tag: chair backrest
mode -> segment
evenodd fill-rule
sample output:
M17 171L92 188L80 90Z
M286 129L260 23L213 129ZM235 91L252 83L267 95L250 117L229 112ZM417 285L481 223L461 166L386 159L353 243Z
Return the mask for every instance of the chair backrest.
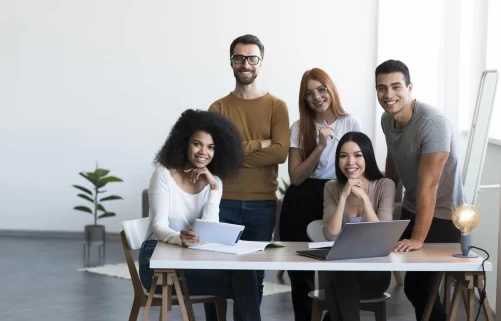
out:
M326 240L323 233L323 220L315 220L308 224L307 229L307 234L311 241L316 242L321 242L326 241Z
M148 229L149 217L134 220L124 221L122 222L123 232L124 230L128 248L131 250L135 250L139 249L146 238L146 236Z
M122 223L123 231L120 233L122 245L134 290L134 295L141 300L144 300L144 292L133 257L132 256L131 250L136 250L140 248L146 237L148 226L148 218L136 219L138 220L123 221Z
M148 189L144 189L142 193L142 217L148 217L149 215L149 202Z

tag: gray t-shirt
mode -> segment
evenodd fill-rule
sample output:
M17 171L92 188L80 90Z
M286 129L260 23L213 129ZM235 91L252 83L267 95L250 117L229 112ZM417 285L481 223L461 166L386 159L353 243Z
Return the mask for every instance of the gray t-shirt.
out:
M381 118L381 124L386 140L388 151L394 163L398 174L405 188L403 208L416 214L416 202L418 186L418 171L421 155L439 152L448 152L449 156L445 164L438 186L434 217L451 220L452 216L452 211L457 205L467 202L463 191L460 168L455 139L450 124L444 115L436 108L416 100L413 115L406 127L399 129L395 129L393 117L385 111Z

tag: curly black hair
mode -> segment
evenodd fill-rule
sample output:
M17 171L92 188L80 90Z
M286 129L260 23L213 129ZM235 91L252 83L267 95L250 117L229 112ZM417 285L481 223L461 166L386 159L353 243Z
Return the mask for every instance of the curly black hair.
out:
M211 135L214 142L215 149L213 158L207 167L212 174L222 178L227 178L235 176L238 170L243 165L243 153L242 140L238 131L231 121L225 118L220 113L198 110L189 109L183 112L172 128L165 143L156 156L155 163L163 165L165 168L183 170L188 159L187 152L190 137L197 131L205 132Z

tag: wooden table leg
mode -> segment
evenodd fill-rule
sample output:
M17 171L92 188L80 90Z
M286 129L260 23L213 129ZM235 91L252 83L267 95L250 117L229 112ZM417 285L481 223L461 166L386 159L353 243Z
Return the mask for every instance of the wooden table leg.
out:
M156 275L154 275L152 282L152 283L148 297L144 312L143 311L143 316L142 321L147 321L149 312L155 292L156 286L157 286L158 276Z
M444 274L444 285L443 302L444 310L447 311L449 310L450 303L451 297L450 298L451 292L450 294L452 283L452 278L447 271Z
M174 273L172 278L174 285L179 304L181 310L182 320L185 321L190 321L189 314L186 307L185 300L181 286L176 273Z
M189 319L193 321L195 321L195 317L191 300L185 278L183 270L176 270L176 274L180 284L181 288L183 292L183 297L187 310Z
M482 304L481 308L483 308L484 312L485 319L488 321L494 321L494 318L490 307L489 302L487 297L486 296ZM483 274L477 274L476 278L475 279L475 285L478 291L479 296L480 298L481 293L481 289L484 289L485 284Z
M462 288L463 288L463 296L466 312L467 317L467 321L474 321L475 314L474 295L474 287L475 289L474 283L473 276L465 276L465 281L466 281Z
M459 306L460 298L461 297L463 292L462 290L463 284L459 281L458 281L454 289L452 298L451 303L447 312L447 321L455 320L457 312Z
M421 321L428 321L430 317L433 306L435 301L437 297L438 291L444 272L436 272L433 280L431 292L429 297L428 298L427 302Z
M401 271L393 271L394 276L396 281L398 285L403 285L404 283L402 276Z
M168 293L171 288L172 281L171 280L168 273L162 273L162 297L161 314L163 318L163 321L167 321L168 319L168 312L170 304L170 300L172 293Z
M463 296L467 318L468 321L471 321L475 319L476 315L474 300L474 292L476 287L480 297L481 291L484 287L484 281L483 274L479 272L450 272L450 275L457 281L452 299L451 306L446 310L448 314L447 321L455 320L455 319L459 305L460 297ZM482 304L486 321L494 321L488 300L485 298Z

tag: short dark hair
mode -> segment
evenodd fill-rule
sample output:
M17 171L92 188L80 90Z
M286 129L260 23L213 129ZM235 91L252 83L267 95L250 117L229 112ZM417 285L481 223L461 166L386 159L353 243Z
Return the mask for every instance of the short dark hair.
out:
M411 82L409 70L407 66L402 62L398 60L394 60L390 59L382 63L377 67L375 71L375 76L376 84L377 86L377 78L379 74L387 74L391 73L400 72L404 75L405 83L406 86L409 86L410 82Z
M371 181L377 180L383 178L384 178L378 167L376 160L372 143L370 139L365 133L359 132L351 131L353 132L347 132L340 140L338 144L336 149L335 162L335 167L336 175L338 182L342 185L346 184L347 178L342 172L339 166L339 161L341 149L344 144L348 142L354 142L359 146L364 158L365 162L365 168L364 177Z
M234 40L233 41L230 46L230 57L234 54L234 50L237 44L241 43L244 44L253 44L258 46L260 50L261 58L262 60L264 57L264 46L261 42L259 38L255 36L250 34L248 34L238 37Z
M215 149L213 158L207 167L212 174L222 178L228 178L236 175L238 170L243 165L243 155L242 140L240 135L234 124L219 113L189 109L183 112L172 128L165 143L156 156L155 163L163 165L165 168L181 170L184 169L188 160L187 155L187 150L190 138L195 132L200 131L210 134L214 142Z

